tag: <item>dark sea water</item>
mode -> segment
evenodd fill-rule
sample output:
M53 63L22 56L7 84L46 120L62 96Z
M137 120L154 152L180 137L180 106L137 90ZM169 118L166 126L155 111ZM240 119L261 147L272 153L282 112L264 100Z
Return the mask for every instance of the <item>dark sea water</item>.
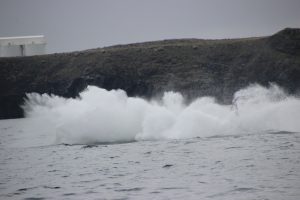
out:
M43 144L45 136L33 139L31 134L23 131L36 131L43 132L43 128L26 130L26 119L19 120L4 120L0 121L1 142L0 147L0 199L229 199L271 199L288 199L295 200L300 199L300 133L288 132L256 132L258 133L173 140L163 140L141 141L117 144L81 145L49 145Z

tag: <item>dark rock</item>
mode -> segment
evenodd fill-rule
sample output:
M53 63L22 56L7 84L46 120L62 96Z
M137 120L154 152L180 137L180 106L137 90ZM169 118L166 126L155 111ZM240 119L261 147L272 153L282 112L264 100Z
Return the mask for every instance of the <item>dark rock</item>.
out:
M82 148L84 149L91 148L98 147L98 145L84 145Z
M297 29L287 28L270 37L270 43L273 48L284 53L298 55L299 57L300 53L300 29Z
M76 52L26 57L0 58L0 119L23 117L23 110L19 107L24 101L25 93L33 92L59 95L65 97L74 98L89 85L95 85L110 90L119 88L125 90L129 96L138 96L149 98L162 94L166 90L180 91L189 100L201 96L207 95L216 97L219 102L227 104L231 103L233 92L254 82L267 86L271 81L285 88L288 93L294 94L300 92L300 29L293 29L287 28L269 37L238 39L214 40L185 39L175 40L168 40L115 46Z

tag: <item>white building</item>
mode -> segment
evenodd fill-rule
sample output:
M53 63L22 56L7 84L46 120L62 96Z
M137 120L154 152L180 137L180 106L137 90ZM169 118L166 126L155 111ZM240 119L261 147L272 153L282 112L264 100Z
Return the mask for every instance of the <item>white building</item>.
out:
M25 56L38 55L45 54L45 50L46 42L45 38L42 34L38 36L32 36L12 37L0 37L0 57L8 57L21 56Z

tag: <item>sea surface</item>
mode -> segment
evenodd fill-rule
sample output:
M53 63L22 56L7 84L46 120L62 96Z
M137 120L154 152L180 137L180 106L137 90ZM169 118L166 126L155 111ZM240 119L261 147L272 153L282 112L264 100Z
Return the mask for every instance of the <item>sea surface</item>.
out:
M143 140L125 143L77 145L55 144L54 139L47 130L40 126L33 128L28 119L0 120L0 199L119 199L205 199L209 200L224 199L244 199L295 200L300 199L300 133L283 131L271 132L255 132L247 134L241 134L188 138L190 139L177 139ZM33 132L39 132L39 137Z
M107 90L90 86L75 99L67 99L53 95L31 93L27 95L27 99L22 107L26 117L22 119L0 120L0 199L32 199L151 199L252 200L300 200L300 98L285 93L285 91L275 84L265 87L255 84L235 92L231 105L220 104L212 97L200 97L188 103L180 93L169 91L165 92L161 98L153 99L144 99L137 97L128 97L124 90Z

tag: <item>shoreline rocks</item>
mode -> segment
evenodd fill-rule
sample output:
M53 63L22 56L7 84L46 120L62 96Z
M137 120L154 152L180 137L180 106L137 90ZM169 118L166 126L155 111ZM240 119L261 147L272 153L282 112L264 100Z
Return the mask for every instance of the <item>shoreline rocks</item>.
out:
M169 40L121 45L75 52L26 57L0 58L0 119L17 118L24 116L20 106L24 101L25 93L35 92L53 94L74 99L88 85L95 85L110 90L119 88L125 90L129 96L137 96L148 98L159 95L165 91L171 90L180 92L189 99L201 96L214 96L221 103L227 104L231 102L234 92L252 83L258 83L266 86L271 82L276 83L285 89L288 93L295 94L300 93L300 29L287 28L271 36L265 37L217 40L183 39Z

